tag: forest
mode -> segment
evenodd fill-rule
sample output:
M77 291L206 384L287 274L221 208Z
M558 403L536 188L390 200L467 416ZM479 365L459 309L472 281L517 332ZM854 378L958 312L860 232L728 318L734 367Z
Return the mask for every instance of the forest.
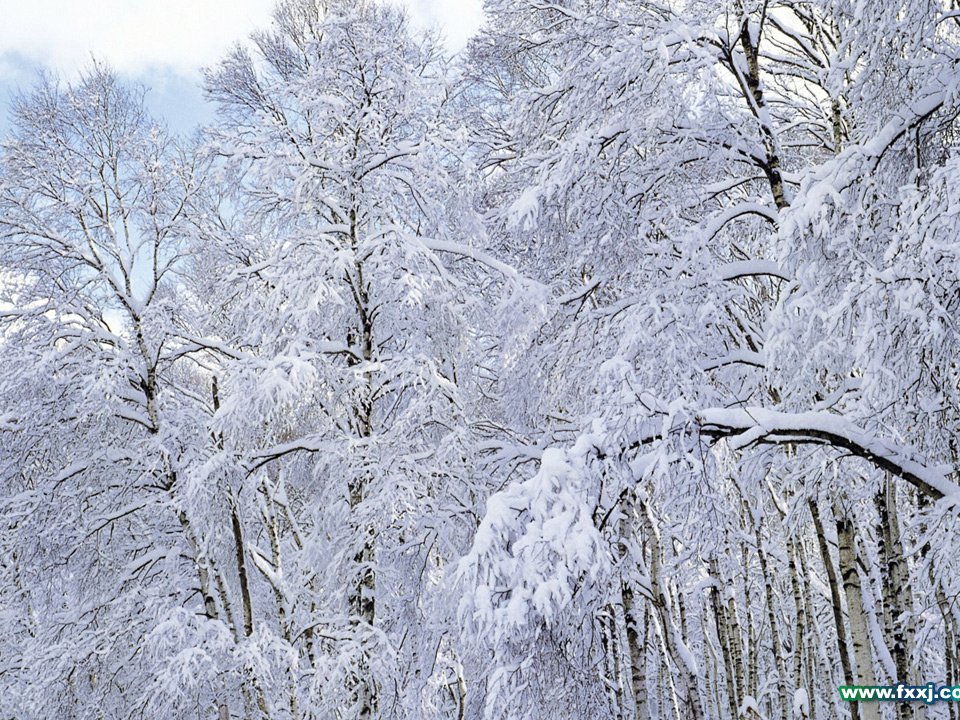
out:
M147 111L146 91L96 60L74 80L45 75L16 98L0 148L0 719L329 720L960 720L960 702L848 702L840 686L960 685L960 7L955 0L485 0L486 25L453 57L436 32L412 29L402 9L374 0L279 0L272 21L203 72L213 120L193 134L175 134Z

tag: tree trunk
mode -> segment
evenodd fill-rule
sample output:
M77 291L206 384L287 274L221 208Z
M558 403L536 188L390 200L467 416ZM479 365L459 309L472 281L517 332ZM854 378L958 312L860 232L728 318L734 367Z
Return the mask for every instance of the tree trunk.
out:
M837 504L835 508L838 543L838 555L844 593L847 603L849 626L855 661L856 682L860 685L876 685L877 681L874 669L868 622L863 603L861 581L857 565L854 523L848 514ZM860 716L866 720L880 720L879 703L868 702L860 705Z
M898 682L913 683L910 665L914 635L912 587L905 561L900 533L896 484L892 475L888 472L881 484L881 490L877 497L879 520L880 553L882 565L883 620L887 636L892 639L892 653ZM895 707L898 720L910 720L916 716L916 706L912 703L897 703Z
M808 505L811 514L821 556L825 569L831 594L831 602L835 625L844 685L850 685L855 684L848 645L841 598L840 585L824 531L823 525L816 501L810 497ZM857 720L860 717L858 703L850 703L851 720Z
M699 679L688 650L681 646L682 642L679 629L673 619L668 591L664 587L661 568L662 558L662 545L647 503L642 503L643 507L640 516L651 548L650 577L652 598L658 625L667 654L678 670L677 676L678 680L680 700L684 705L684 716L692 720L703 720L703 711L698 689Z
M610 604L605 607L599 619L604 663L604 670L607 682L605 683L609 696L609 701L614 710L614 715L617 720L625 720L624 685L621 666L614 605Z
M369 366L374 358L374 331L367 284L364 278L364 267L360 258L360 219L356 207L350 209L350 245L355 258L352 274L348 273L346 279L351 291L355 305L358 337L352 337L352 332L348 334L347 345L352 347L355 341L359 341L361 362ZM362 520L355 530L362 536L360 549L354 557L356 572L354 583L350 589L348 601L354 626L374 627L376 618L375 596L376 584L374 570L375 552L373 527ZM364 371L364 384L358 403L354 409L355 429L358 439L367 440L373 437L374 391L372 373L368 366ZM376 684L368 675L369 669L365 661L358 670L355 687L361 720L367 720L376 714L378 703ZM352 511L356 511L365 499L370 478L364 471L349 482L349 504Z
M649 720L650 715L647 704L646 671L646 650L648 626L645 606L638 606L632 583L628 575L621 580L621 595L629 664L629 678L632 701L632 710L636 720ZM635 563L631 557L631 551L640 550L636 539L637 521L637 507L635 495L631 490L624 496L622 506L623 513L620 523L620 537L625 568L632 569Z
M787 541L788 563L788 572L790 577L796 617L796 623L793 646L793 680L795 688L803 687L803 650L805 646L806 634L806 589L801 576L797 559L797 548L795 540L791 539Z
M804 614L807 621L804 648L806 658L804 678L809 702L810 720L816 720L816 697L812 691L815 686L818 658L817 649L823 647L821 636L812 602L811 591L809 584L809 573L806 558L806 554L802 536L795 543L797 551L796 556L799 563L799 576L803 593Z
M723 587L716 558L710 561L710 574L714 584L710 592L710 599L717 630L718 640L721 648L724 666L729 717L736 718L739 705L735 678L741 671L739 666L734 663L732 645L731 632L727 615L719 590Z
M781 720L788 720L789 688L787 681L787 672L774 605L774 595L771 575L769 571L766 552L763 548L761 532L762 521L753 522L754 528L754 535L757 545L757 554L764 583L764 589L767 619L771 634L771 646L778 677L777 684L781 700L779 704Z

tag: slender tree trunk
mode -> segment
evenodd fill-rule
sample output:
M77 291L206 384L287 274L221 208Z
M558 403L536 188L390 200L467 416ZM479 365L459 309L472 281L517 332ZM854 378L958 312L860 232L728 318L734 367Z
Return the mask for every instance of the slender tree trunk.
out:
M960 640L960 638L945 617L944 647L945 665L945 683L954 686L960 685L960 671L958 671L957 644ZM960 703L952 702L948 704L949 720L955 720L960 717Z
M640 608L634 607L631 601L631 610L627 616L627 632L629 645L631 665L631 684L636 720L650 720L650 715L647 699L647 676L646 672L647 656L648 619L646 605Z
M238 498L231 494L229 499L231 510L231 528L234 544L234 555L240 588L242 615L243 613L243 633L245 637L250 637L253 632L253 624L252 607L247 570L241 519L239 515ZM212 380L212 403L215 414L220 408L220 400L218 379L215 375ZM222 434L213 434L213 441L218 450L222 451L225 445Z
M814 610L809 583L809 574L802 535L794 542L797 549L796 555L799 565L799 575L803 592L804 613L806 620L806 634L804 648L806 659L804 676L806 681L805 685L809 702L810 720L816 720L816 698L813 692L819 658L817 650L823 646L819 629ZM826 675L830 669L824 667L821 675Z
M645 606L638 606L632 583L628 575L621 580L621 596L629 665L629 674L631 702L633 715L636 720L649 720L649 710L647 704L646 671L647 615ZM637 542L637 507L635 494L629 491L624 497L622 506L623 512L620 524L620 535L624 565L630 571L636 563L631 556L631 551L642 551Z
M681 703L675 679L675 674L670 666L670 652L669 644L666 638L666 632L660 619L660 613L654 610L654 625L660 645L660 653L659 672L661 679L660 686L662 687L665 678L669 694L672 712L676 720L683 720ZM661 716L664 716L662 706L665 701L662 696L658 699L661 704Z
M960 611L955 598L951 601L944 591L941 580L936 571L935 563L930 561L929 556L931 548L930 541L921 544L919 551L920 558L919 565L927 567L927 575L943 622L944 646L944 671L946 684L960 684L960 672L958 672L958 648L957 644L960 640ZM927 523L925 515L931 503L931 499L922 493L916 493L916 504L920 519L918 531L920 536L929 536ZM951 702L947 703L949 720L960 719L960 704ZM951 452L951 460L956 464L960 459L955 450Z
M789 688L787 681L788 677L774 605L773 579L769 571L766 551L763 548L763 542L761 533L762 521L753 522L754 528L754 535L757 546L757 554L764 583L764 590L767 620L771 635L771 646L775 665L777 669L781 720L788 720Z
M737 708L743 702L746 689L746 677L744 661L743 635L737 609L735 593L729 592L727 596L725 617L728 641L731 649L731 663L735 689Z
M615 717L619 720L625 720L624 685L622 672L614 606L612 604L605 607L600 618L601 639L603 648L604 669L606 676L606 688L609 695L609 701L614 710Z
M844 593L847 603L850 632L856 665L855 670L858 685L876 685L877 681L874 669L868 622L863 602L861 580L857 565L857 559L854 523L848 514L836 504L835 508L838 544L838 555ZM860 705L860 716L866 720L880 720L879 703L868 702Z
M238 498L232 494L229 499L231 511L231 530L234 543L234 553L240 588L243 637L248 638L253 635L253 617L249 581L245 558L246 554L238 505ZM220 570L213 565L214 576L228 624L233 630L235 642L239 642L240 638L227 592L227 584ZM251 679L257 698L257 706L262 718L270 717L263 686L254 675ZM220 400L218 379L215 375L212 380L212 401L214 413L220 409ZM252 703L250 688L244 683L241 689L245 710L249 713ZM221 451L225 448L223 434L213 433L212 439L216 448ZM229 716L229 708L220 707L220 713Z
M756 33L752 32L749 14L743 10L742 3L738 3L743 18L738 37L741 51L745 60L746 72L736 58L734 49L730 47L727 57L727 64L737 81L749 109L759 123L764 153L764 157L755 159L756 164L764 172L775 204L778 210L783 210L790 205L784 184L780 158L781 154L780 144L771 121L760 75L759 51L759 38L763 28L758 28Z
M851 665L851 658L847 641L846 626L843 616L840 585L824 531L824 528L816 501L810 497L808 504L817 538L822 561L824 565L831 594L831 602L836 630L844 685L851 685L856 684ZM851 720L857 720L860 716L858 703L850 703Z
M640 515L651 550L650 572L651 592L659 627L667 654L678 669L679 693L684 706L684 716L690 720L701 720L704 716L698 689L699 680L696 668L691 666L692 658L686 648L681 646L682 641L680 631L672 617L669 593L664 587L661 566L663 556L662 545L648 505L642 503L643 507Z
M760 674L759 669L760 643L759 630L759 622L755 621L748 607L748 627L747 631L748 637L748 645L750 649L747 661L747 681L746 679L747 690L746 695L755 701L757 700Z
M357 207L350 209L350 230L349 241L355 258L352 273L348 273L346 279L352 294L356 311L357 329L348 334L347 345L351 347L359 342L360 362L368 367L363 370L364 379L359 400L354 410L355 430L361 441L373 438L374 420L374 392L372 371L369 367L374 358L374 330L367 283L364 277L363 263L360 259L360 220ZM348 602L355 627L364 626L369 630L375 626L376 615L375 598L376 593L374 528L362 519L356 530L361 535L360 548L354 558L356 569L355 581L349 591ZM376 683L368 674L370 669L365 660L358 669L355 687L359 708L359 719L366 720L373 717L378 707ZM356 511L365 499L370 478L364 470L348 484L350 511Z
M646 678L645 673L646 655L645 651L646 639L646 629L644 624L645 610L636 606L635 597L632 587L628 581L623 581L621 588L623 611L623 615L629 663L629 675L631 703L633 716L639 720L647 720L648 716L646 705Z
M909 683L913 681L909 660L913 654L914 633L913 612L913 593L904 555L900 532L896 483L892 475L887 472L877 498L879 521L880 552L882 565L883 620L887 636L892 639L892 653L898 682ZM898 720L912 720L917 712L914 703L896 703L895 709Z
M721 649L724 666L724 670L729 717L736 718L739 700L737 694L735 676L741 672L740 668L734 663L733 658L731 635L727 613L722 600L720 590L723 586L716 559L712 559L710 563L710 574L714 584L710 592L711 606L716 625L718 639Z
M801 577L797 557L798 553L796 543L792 538L787 541L788 565L788 573L790 577L796 618L796 623L793 646L793 680L795 688L800 688L804 686L803 677L803 651L806 640L806 597L804 578Z
M271 548L271 560L276 576L283 577L283 562L281 549L279 520L274 499L275 492L274 487L269 486L266 479L262 486L264 498L263 503L263 519L268 531ZM277 611L277 619L281 636L289 648L293 649L293 639L287 609L287 597L284 587L278 584L271 577L270 582L272 587ZM292 720L299 720L300 715L298 693L294 668L288 664L286 668L288 679L288 701Z
M717 647L710 636L709 629L709 620L706 616L707 612L700 615L700 634L703 639L704 653L704 666L702 688L702 693L705 700L704 710L707 717L716 717L720 715L723 703L719 693L721 684L719 679L720 663L717 653Z

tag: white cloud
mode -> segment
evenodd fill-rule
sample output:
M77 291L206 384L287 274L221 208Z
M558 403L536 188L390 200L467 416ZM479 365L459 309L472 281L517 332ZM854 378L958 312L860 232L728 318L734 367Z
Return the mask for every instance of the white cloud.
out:
M253 28L265 25L269 20L273 0L74 0L19 0L3 3L3 21L0 25L0 46L7 57L17 56L19 62L47 66L69 75L88 64L92 55L109 63L119 72L137 76L157 69L192 75L200 66L215 62L233 42L246 36Z
M145 84L152 89L147 101L155 113L165 118L174 129L186 132L209 119L209 108L203 105L199 80L199 68L216 63L234 42L245 40L253 30L269 26L275 0L0 0L0 135L7 130L9 97L18 88L29 87L34 81L37 68L50 68L68 80L89 65L94 56L128 78ZM482 20L481 0L388 0L408 7L414 27L438 26L443 32L450 51L459 51Z
M2 21L0 25L0 75L10 76L12 66L47 66L69 76L87 65L92 55L107 62L120 73L135 76L158 72L194 75L201 66L215 63L231 44L246 37L253 29L268 25L274 0L10 0L2 3ZM421 26L436 24L443 29L451 50L459 50L479 24L481 16L480 0L400 0L409 6L414 24Z

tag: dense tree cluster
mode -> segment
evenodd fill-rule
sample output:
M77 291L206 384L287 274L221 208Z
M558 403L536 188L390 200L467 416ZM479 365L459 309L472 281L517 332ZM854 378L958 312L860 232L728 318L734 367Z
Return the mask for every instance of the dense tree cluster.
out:
M486 0L487 23L459 59L445 57L437 37L412 31L399 9L370 0L280 0L273 21L204 74L216 120L191 138L175 137L145 111L143 93L98 64L72 84L46 78L16 101L0 167L0 718L433 719L697 719L960 718L960 703L844 703L838 685L960 683L960 185L960 10L941 0Z

